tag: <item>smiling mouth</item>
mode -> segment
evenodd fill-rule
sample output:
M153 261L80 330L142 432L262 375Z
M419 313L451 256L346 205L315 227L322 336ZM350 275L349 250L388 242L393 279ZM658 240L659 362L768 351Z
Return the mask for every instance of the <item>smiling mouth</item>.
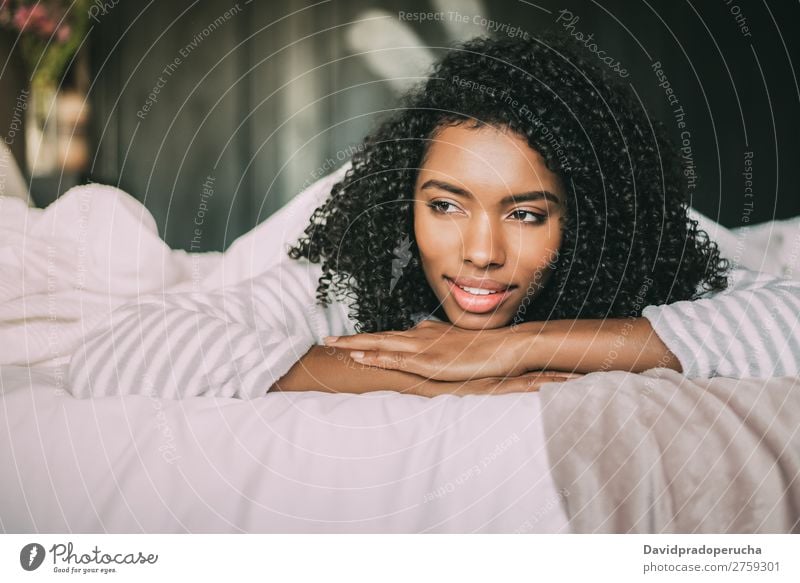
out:
M444 278L450 289L450 293L456 302L464 311L481 314L493 311L508 298L516 287L512 285L503 290L494 291L486 289L457 285L454 281L445 276Z

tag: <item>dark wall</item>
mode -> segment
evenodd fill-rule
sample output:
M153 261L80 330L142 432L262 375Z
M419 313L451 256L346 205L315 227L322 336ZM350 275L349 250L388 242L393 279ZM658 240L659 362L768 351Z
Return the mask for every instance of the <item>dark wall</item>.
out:
M347 43L347 29L370 8L380 8L392 14L440 10L428 1L325 2L175 1L142 3L124 2L97 16L92 36L93 86L93 132L97 154L90 174L93 180L116 183L145 203L156 217L161 233L170 245L196 251L219 250L274 212L314 178L339 165L396 99L390 85L377 77L362 56L353 54ZM692 205L729 227L800 215L800 145L795 137L800 125L800 93L791 62L800 62L800 44L793 30L800 17L797 3L641 1L540 2L487 2L479 15L497 27L506 24L531 32L564 27L558 13L565 8L578 18L571 31L593 34L596 44L630 73L627 79L650 111L668 125L678 143L687 136L695 171ZM451 38L443 21L408 23L438 56ZM684 111L681 128L652 64L657 62ZM752 196L745 189L745 156L752 162ZM147 99L157 89L156 102Z
M23 129L25 112L29 96L28 80L20 51L12 49L16 40L16 36L8 30L0 29L0 94L0 133L4 142L12 153L20 169L26 169L26 149L25 134ZM7 194L5 180L5 169L0 168L0 195Z

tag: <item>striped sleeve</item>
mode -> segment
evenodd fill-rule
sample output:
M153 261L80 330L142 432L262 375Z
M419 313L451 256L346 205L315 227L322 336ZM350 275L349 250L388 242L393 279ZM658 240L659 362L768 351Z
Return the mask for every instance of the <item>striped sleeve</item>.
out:
M286 262L257 277L214 292L169 294L143 296L138 303L124 306L113 312L110 321L91 332L70 359L69 382L74 396L81 397L134 394L172 398L199 396L254 398L265 394L271 385L288 372L292 365L326 334L326 320L314 298L315 284L309 270Z
M677 357L682 366L684 375L691 378L718 376L736 378L764 378L786 376L800 376L800 281L780 278L769 274L738 268L731 271L727 290L691 301L680 301L671 304L645 307L642 315L649 320L656 333Z

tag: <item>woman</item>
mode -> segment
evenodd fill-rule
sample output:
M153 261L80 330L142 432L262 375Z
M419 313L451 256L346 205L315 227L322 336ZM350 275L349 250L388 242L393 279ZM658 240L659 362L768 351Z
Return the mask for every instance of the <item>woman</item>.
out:
M148 386L167 396L193 394L257 396L271 389L359 392L390 389L423 395L526 391L594 371L669 367L691 376L771 376L800 374L800 335L796 321L800 300L799 284L740 269L732 273L715 245L687 214L688 199L679 160L659 125L650 119L627 87L616 85L563 40L477 39L451 51L417 92L370 136L326 202L314 212L304 235L276 270L203 298L177 295L156 298L116 311L111 329L98 331L73 359L70 373L76 394L101 394L107 391L141 392Z

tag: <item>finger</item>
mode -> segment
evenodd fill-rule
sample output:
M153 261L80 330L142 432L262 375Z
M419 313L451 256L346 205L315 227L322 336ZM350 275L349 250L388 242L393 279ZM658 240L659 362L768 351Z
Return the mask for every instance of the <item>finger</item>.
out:
M553 382L564 382L572 379L574 377L555 375L546 376L536 379L529 379L528 384L530 386L536 385L540 385Z
M408 351L370 350L351 350L348 354L351 359L361 364L388 369L398 370L422 376L431 380L446 382L467 382L472 378L479 378L478 375L466 373L456 368L449 368L442 364L440 360L433 356L428 352Z
M500 381L491 394L502 394L522 392L538 392L543 385L550 383L561 382L565 382L570 379L566 377L553 375L532 375L525 377L517 377Z
M532 376L538 375L540 377L562 377L571 379L574 378L579 378L585 376L585 373L570 372L562 371L549 370L545 370L534 373L528 373Z
M528 391L535 392L539 390L543 385L551 383L555 383L566 382L573 379L569 377L551 376L553 377L542 378L537 380L532 380L527 384L526 389Z
M394 351L411 349L414 347L409 345L409 338L400 336L401 332L385 332L381 333L364 333L350 336L334 337L324 337L324 345L342 349L371 350L389 350Z
M361 334L338 336L325 336L322 341L327 345L337 346L342 345L357 339L377 340L385 333L361 333Z
M414 372L411 367L412 363L411 355L407 353L397 352L373 351L353 351L349 353L350 358L361 364L386 369L397 370L401 370L409 372Z

